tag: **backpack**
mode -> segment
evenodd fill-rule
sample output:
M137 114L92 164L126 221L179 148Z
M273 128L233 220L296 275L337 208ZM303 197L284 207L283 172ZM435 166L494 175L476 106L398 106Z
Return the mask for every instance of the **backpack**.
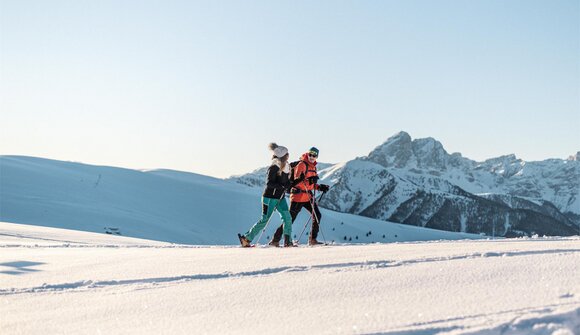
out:
M296 166L301 162L303 161L299 160L290 163L290 174L289 179L292 185L294 182L294 171Z
M298 167L298 164L302 162L302 163L306 164L306 169L305 173L312 172L318 173L317 172L316 170L308 170L308 165L305 161L301 160L299 160L290 163L290 174L289 179L291 183L292 184L293 184L295 180L294 176L294 172L297 165Z

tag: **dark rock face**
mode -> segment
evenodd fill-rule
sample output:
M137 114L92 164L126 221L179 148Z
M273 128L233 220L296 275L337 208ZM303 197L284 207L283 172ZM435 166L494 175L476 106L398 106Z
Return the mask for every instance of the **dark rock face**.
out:
M419 189L415 195L399 205L391 216L387 218L388 221L450 231L473 233L483 233L489 236L523 236L532 234L567 236L578 234L577 225L561 213L551 204L547 203L542 206L537 205L523 199L518 199L521 203L517 206L511 207L505 204L500 198L509 198L509 196L499 197L492 197L493 200L459 191L460 195L438 194L429 193ZM379 200L358 214L378 219L384 206L379 205L386 202ZM382 197L389 198L388 193Z

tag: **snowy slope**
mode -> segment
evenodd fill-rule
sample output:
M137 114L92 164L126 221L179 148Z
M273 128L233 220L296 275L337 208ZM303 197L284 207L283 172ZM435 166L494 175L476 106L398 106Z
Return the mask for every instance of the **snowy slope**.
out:
M249 188L235 182L190 173L167 170L140 171L102 166L96 166L37 158L14 156L0 156L0 221L73 229L101 233L117 233L128 236L176 243L197 244L238 244L236 233L246 231L261 215L260 197L262 188ZM326 240L358 242L380 242L447 239L480 238L479 236L416 228L327 210L323 210L322 231ZM308 218L305 210L294 225L294 233L298 236ZM263 244L280 222L280 218L274 215L268 230L262 238Z
M123 237L9 223L0 224L0 334L383 334L492 334L571 335L580 333L580 238L519 239L346 245L312 248L262 248L204 247L147 241Z

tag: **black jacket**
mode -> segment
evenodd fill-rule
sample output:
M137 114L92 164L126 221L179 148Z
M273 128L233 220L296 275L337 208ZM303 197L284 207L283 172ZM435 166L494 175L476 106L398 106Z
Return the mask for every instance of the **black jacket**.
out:
M289 173L283 173L277 174L280 169L277 165L273 164L268 168L267 175L266 185L265 189L263 193L263 197L271 198L280 199L284 196L285 191L291 187L291 184L289 178Z

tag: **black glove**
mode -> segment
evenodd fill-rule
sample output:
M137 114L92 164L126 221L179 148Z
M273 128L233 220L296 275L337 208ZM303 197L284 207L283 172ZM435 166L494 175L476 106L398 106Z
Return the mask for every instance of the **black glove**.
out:
M319 178L316 174L315 176L311 176L306 179L312 184L316 184L319 179Z
M329 186L324 184L320 184L319 186L319 190L324 193L328 191L329 190Z
M301 173L300 177L296 179L295 178L295 182L300 182L304 180L305 178L305 174L303 173Z

